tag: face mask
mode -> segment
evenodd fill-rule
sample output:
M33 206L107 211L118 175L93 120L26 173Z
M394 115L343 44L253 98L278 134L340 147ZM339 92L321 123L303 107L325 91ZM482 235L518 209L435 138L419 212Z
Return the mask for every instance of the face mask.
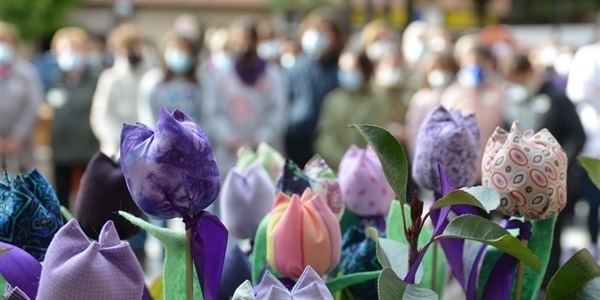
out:
M446 87L451 82L452 78L452 74L446 71L434 70L428 74L426 79L430 87L434 89L438 89Z
M531 98L531 97L535 95L536 91L535 87L529 84L514 84L509 88L507 92L508 98L510 101L520 103L520 102L524 102Z
M429 48L434 52L441 52L445 51L448 47L448 42L444 38L440 36L436 36L431 39L428 44Z
M424 42L419 40L414 40L408 44L404 49L404 53L406 61L412 64L413 64L419 61L425 54L427 50Z
M303 51L309 56L316 59L323 55L330 45L330 42L327 36L316 30L310 29L304 33L302 37L301 44Z
M266 41L268 42L263 42L257 49L257 54L261 59L266 60L270 60L275 59L279 56L279 52L280 44L278 41Z
M564 76L568 75L572 61L573 56L569 53L561 53L557 58L553 66L555 71L559 74Z
M11 47L6 43L0 43L0 65L4 65L8 64L12 61L13 57L13 52L12 47Z
M60 69L64 72L69 72L82 69L85 64L83 57L80 53L74 52L64 52L66 53L59 54L57 58L57 63Z
M171 71L177 74L182 74L186 72L190 69L191 65L191 57L185 52L178 50L168 50L165 54L165 63L167 68Z
M295 62L295 55L294 55L291 53L284 53L280 59L280 63L282 67L286 69L290 69L294 66Z
M362 88L364 83L364 79L362 73L356 70L348 71L343 71L341 69L338 73L338 80L339 84L342 88L347 89L351 91L357 91Z
M127 58L131 66L134 67L138 66L141 62L142 61L142 57L134 52L128 52Z
M378 62L385 54L391 52L389 51L393 51L393 45L390 41L380 40L378 41L373 43L366 48L366 54L369 59L373 62Z
M228 67L229 66L231 62L231 58L230 57L227 53L221 52L215 52L211 57L211 59L214 65L219 69Z
M559 55L558 51L555 47L550 46L543 48L540 52L540 61L544 67L552 67L557 59L558 55Z
M484 70L480 66L476 64L472 64L461 69L457 75L457 79L460 84L465 87L477 87L483 84L485 77Z
M379 70L375 75L375 83L379 86L389 88L396 87L400 85L404 78L404 75L402 69L395 67L387 67Z

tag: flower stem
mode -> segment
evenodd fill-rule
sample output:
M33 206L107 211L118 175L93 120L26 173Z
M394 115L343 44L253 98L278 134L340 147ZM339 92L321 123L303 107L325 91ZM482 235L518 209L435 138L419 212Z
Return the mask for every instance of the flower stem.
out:
M520 260L518 265L517 278L516 288L515 295L515 300L520 300L521 298L523 281L524 271L524 265L523 261ZM528 247L528 240L526 239L521 239L522 244L526 247ZM524 223L529 221L527 217L525 217L523 223L524 221Z
M433 253L432 268L432 272L431 289L435 291L436 290L437 270L437 260L438 246L437 244L433 244Z
M191 235L191 229L187 229L186 232L185 246L186 256L186 300L193 300L193 265L191 251L191 241L190 243Z

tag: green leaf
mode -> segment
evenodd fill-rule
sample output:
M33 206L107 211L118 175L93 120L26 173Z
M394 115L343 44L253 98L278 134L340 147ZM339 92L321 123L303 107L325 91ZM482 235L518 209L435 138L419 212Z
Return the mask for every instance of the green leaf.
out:
M252 283L256 285L260 282L261 278L260 277L263 268L266 264L267 258L266 260L267 232L267 227L269 222L270 214L267 214L260 223L258 228L256 234L253 252L250 258L252 265Z
M385 300L390 299L420 300L425 299L439 299L437 293L422 286L415 284L408 284L398 277L394 271L388 268L384 268L378 280L378 291L379 299Z
M66 220L69 221L73 219L73 215L71 213L66 207L62 206L60 208L61 213Z
M435 239L451 238L455 238L478 241L495 247L513 256L533 268L536 272L540 272L541 268L541 263L539 258L528 248L521 243L518 239L511 235L508 231L497 224L481 217L473 215L462 215L452 220L441 235Z
M385 129L374 125L360 125L355 124L350 125L359 132L372 147L382 163L384 173L390 185L394 191L401 204L406 203L406 196L408 173L408 164L406 155L404 149L395 137Z
M600 294L600 267L587 249L583 249L579 251L562 266L552 278L548 286L547 300L560 299L593 299Z
M378 278L380 276L381 270L376 271L362 272L345 275L336 278L327 282L327 286L332 295L341 290L353 285L360 284L364 282Z
M379 237L376 229L370 226L366 231L367 235L376 242L376 254L379 262L383 268L390 268L395 272L398 277L403 278L407 275L409 269L408 262L408 246L404 243L390 239ZM421 266L416 275L416 282L419 283L423 276L423 269Z
M582 156L577 159L586 171L587 171L588 175L594 184L597 188L600 188L600 159L590 157Z
M500 204L499 195L495 190L485 187L479 186L477 187L466 188L452 191L442 198L436 201L432 209L438 209L446 206L457 205L469 205L484 209L487 213L495 209Z

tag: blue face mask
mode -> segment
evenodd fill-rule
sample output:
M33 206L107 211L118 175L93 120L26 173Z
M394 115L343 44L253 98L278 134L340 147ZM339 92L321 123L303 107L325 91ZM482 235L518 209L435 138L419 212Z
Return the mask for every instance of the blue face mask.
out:
M171 71L176 74L182 74L186 72L190 69L191 65L191 59L190 55L185 52L178 50L168 50L165 54L165 63L167 68Z
M83 57L80 53L76 52L66 52L58 55L57 59L57 63L60 69L64 72L69 72L82 69L85 65L85 61Z
M476 64L472 64L465 67L461 69L457 75L457 79L460 84L466 87L477 87L482 85L485 79L485 73L483 69L480 65Z
M364 83L364 79L362 73L356 70L351 71L347 71L339 70L338 73L338 81L340 86L345 89L352 91L358 91L363 87Z
M11 47L6 43L2 42L1 44L0 42L0 65L4 65L8 64L12 61L13 57L13 52L12 47Z

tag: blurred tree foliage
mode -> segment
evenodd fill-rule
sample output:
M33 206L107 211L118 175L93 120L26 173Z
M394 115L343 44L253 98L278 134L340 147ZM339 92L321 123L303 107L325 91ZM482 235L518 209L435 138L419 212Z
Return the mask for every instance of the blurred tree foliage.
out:
M69 13L75 8L82 3L82 0L0 0L0 20L11 23L17 26L20 31L22 39L29 40L41 38L50 35L58 29L63 26Z
M305 14L316 8L327 5L330 2L327 0L266 0L268 4L273 10L282 11L292 11L299 12Z

